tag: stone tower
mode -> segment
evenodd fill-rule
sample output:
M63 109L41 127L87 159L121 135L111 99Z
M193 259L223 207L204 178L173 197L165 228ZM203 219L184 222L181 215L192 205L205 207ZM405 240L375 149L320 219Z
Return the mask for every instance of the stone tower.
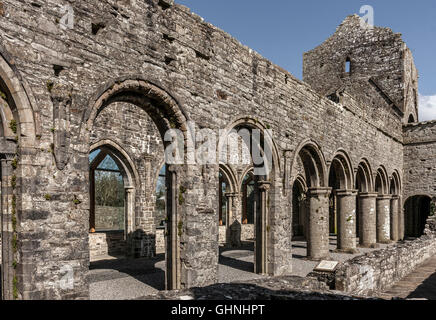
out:
M322 95L338 101L341 93L346 92L361 103L377 114L377 108L389 107L400 117L404 123L417 121L418 93L418 73L410 50L403 41L400 33L394 33L390 28L370 27L364 23L362 26L360 16L352 15L346 18L333 35L322 44L314 49L304 54L303 79Z

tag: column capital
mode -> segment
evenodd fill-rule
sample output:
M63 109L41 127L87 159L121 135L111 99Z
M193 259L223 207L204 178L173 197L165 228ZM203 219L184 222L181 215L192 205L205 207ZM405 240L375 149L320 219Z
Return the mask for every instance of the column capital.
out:
M356 196L358 192L358 190L350 190L342 189L340 190L336 190L334 191L337 196Z
M392 195L378 195L377 198L377 200L388 200L392 199Z
M136 188L133 186L125 186L124 188L126 192L131 192Z
M358 193L358 197L361 198L376 198L378 197L378 193L373 193L370 192L366 193Z
M234 198L239 196L239 193L235 192L227 192L229 193L225 193L224 195L229 198Z
M392 195L392 198L390 199L395 200L399 200L400 198L400 196L398 195Z
M259 181L257 182L258 188L262 191L268 191L270 189L271 183L272 182L266 181Z
M6 158L1 160L7 161L10 161L14 159L16 156L16 154L10 153L5 153L2 155Z
M330 195L332 191L332 188L328 187L316 187L314 188L308 188L307 194L310 196L323 195Z

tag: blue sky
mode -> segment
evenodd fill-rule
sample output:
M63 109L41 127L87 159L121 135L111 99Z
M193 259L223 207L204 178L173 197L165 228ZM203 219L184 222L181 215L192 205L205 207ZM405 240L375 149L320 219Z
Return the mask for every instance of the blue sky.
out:
M303 52L313 49L335 32L336 28L348 14L358 14L362 5L371 5L374 9L375 26L390 27L395 32L402 33L403 39L414 54L415 62L420 74L419 90L420 94L420 120L436 120L436 1L430 0L407 1L403 0L364 1L354 0L332 0L328 1L312 0L297 1L281 0L176 0L177 3L185 5L209 22L224 30L236 38L242 43L252 48L268 59L289 71L298 78L302 79L302 58Z

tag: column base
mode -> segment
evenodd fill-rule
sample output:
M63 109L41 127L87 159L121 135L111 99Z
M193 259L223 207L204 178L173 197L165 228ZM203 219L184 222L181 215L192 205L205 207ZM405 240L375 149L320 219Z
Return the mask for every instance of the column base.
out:
M329 260L330 258L330 256L326 256L326 257L319 258L311 257L307 257L303 258L303 260L310 261L319 262L325 260Z
M389 240L381 240L383 241L378 241L378 243L383 244L391 244L395 243L395 241Z
M380 248L380 245L375 243L373 244L359 244L358 247L361 248L377 249Z
M359 252L359 250L351 248L348 248L344 249L337 249L332 252L336 253L349 254L351 255L360 253Z

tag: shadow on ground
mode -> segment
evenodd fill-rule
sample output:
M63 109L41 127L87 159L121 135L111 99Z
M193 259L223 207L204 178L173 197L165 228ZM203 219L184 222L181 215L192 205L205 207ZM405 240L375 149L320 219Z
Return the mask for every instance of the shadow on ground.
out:
M423 283L416 288L417 289L407 296L407 299L421 299L436 300L436 273L435 273L430 276L430 277L423 281Z

